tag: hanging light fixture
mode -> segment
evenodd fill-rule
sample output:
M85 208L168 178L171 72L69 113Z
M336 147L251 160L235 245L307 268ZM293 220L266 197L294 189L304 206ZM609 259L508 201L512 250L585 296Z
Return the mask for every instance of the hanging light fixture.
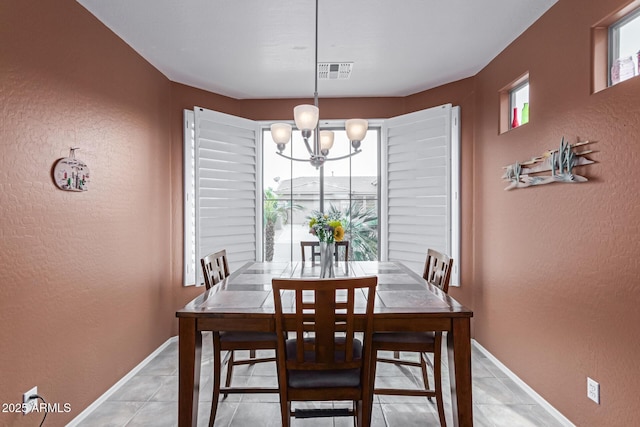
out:
M306 147L310 157L306 159L293 158L282 153L291 138L292 126L285 123L275 123L271 125L271 133L278 150L277 154L290 160L299 161L307 161L317 168L321 167L325 162L347 158L361 152L360 145L366 134L368 127L367 119L350 119L345 121L346 132L354 151L347 155L332 158L328 157L334 141L334 132L327 130L319 131L318 84L318 0L316 0L315 45L315 80L314 105L305 104L296 106L294 110L294 119L296 126L301 132ZM313 145L308 139L313 135Z

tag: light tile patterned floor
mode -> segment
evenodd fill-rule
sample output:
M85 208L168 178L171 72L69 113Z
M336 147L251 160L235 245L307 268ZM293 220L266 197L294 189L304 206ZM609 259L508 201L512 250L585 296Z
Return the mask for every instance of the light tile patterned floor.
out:
M147 426L160 427L177 425L177 400L178 392L177 369L177 342L173 342L145 367L81 422L79 426L120 427ZM541 406L479 351L473 348L472 359L474 425L480 427L553 427L562 425ZM278 398L276 394L248 394L244 395L232 395L220 402L215 425L235 427L281 426ZM393 396L375 396L372 427L439 426L435 404L419 397ZM212 349L210 336L204 336L203 343L200 401L198 419L198 426L207 426L211 402L212 378ZM234 384L277 385L275 365L271 363L240 366L234 369ZM420 380L420 372L387 364L379 364L376 382L378 387L396 385L415 386ZM292 420L292 426L328 427L353 426L352 419L347 417ZM443 381L445 408L448 425L452 425L449 384L445 360L443 368Z

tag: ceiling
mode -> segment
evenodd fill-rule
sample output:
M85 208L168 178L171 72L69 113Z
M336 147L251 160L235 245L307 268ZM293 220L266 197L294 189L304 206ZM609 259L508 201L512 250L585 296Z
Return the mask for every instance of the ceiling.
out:
M314 89L315 33L315 1L309 0L77 0L144 58L172 81L239 99L286 98L312 97ZM319 97L405 96L474 75L478 72L553 5L558 0L319 0L318 25L318 62L352 62L352 73L349 79L319 80L318 87Z

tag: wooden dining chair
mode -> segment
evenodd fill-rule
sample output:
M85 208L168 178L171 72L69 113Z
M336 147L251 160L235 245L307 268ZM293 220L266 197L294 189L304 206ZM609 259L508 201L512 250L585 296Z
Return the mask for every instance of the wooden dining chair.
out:
M256 358L256 350L275 350L277 341L275 333L267 332L213 331L213 392L209 425L210 427L214 425L220 393L226 397L228 393L264 393L265 389L242 387L230 388L234 366L275 361L275 357ZM229 271L226 250L222 250L203 257L201 262L206 288L210 289L230 275ZM249 350L249 359L235 360L235 351ZM227 369L224 389L221 389L221 375L225 365ZM279 391L275 388L269 391L276 393ZM222 359L222 352L226 352L226 357Z
M354 416L357 426L369 425L368 417L370 406L368 401L371 397L371 342L373 327L373 313L377 277L304 280L292 279L272 279L273 289L277 339L277 357L282 426L289 427L291 416L299 418L334 416ZM291 401L353 401L353 408L291 410ZM362 290L366 290L366 310L361 314L363 323L359 324L360 328L356 330L355 319L356 298L365 295Z
M314 262L320 258L320 253L319 249L320 241L301 241L301 251L302 261L306 261L305 248L310 247L311 261ZM344 248L344 262L347 262L349 257L349 241L344 240L339 242L335 242L335 250L334 254L336 263L341 259L339 253L341 247Z
M441 360L442 332L376 332L373 336L373 354L378 362L420 367L421 369L424 388L420 389L374 388L374 394L387 395L425 396L431 401L432 397L436 397L437 410L441 426L446 426L443 402L441 380ZM446 293L449 285L453 260L448 256L432 249L428 249L424 268L423 277L427 282L437 287ZM400 352L415 352L419 353L420 362L404 360L400 358ZM378 357L378 351L394 351L394 358L386 358ZM433 370L434 387L430 389L428 376L427 365ZM371 377L375 379L375 362L372 366L373 372ZM429 353L433 353L433 364L428 357Z

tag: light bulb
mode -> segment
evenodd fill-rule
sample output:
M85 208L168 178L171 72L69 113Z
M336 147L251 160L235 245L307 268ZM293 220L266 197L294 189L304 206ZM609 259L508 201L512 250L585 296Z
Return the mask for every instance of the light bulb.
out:
M368 124L367 120L361 119L350 119L345 122L345 126L348 138L351 141L359 141L363 140L366 134L368 128Z
M318 122L319 116L319 109L315 105L304 104L294 107L294 117L295 123L298 129L302 131L310 131L316 128Z

